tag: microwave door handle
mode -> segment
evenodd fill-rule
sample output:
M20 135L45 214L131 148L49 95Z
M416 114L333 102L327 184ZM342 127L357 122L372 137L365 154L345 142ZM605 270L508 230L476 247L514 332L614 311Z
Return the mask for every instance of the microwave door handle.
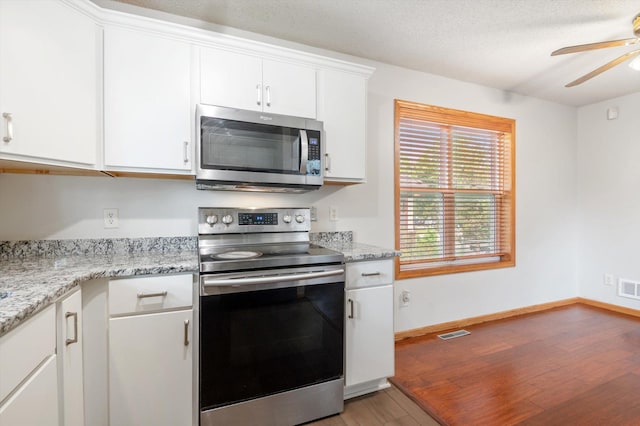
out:
M306 130L300 130L301 151L300 172L301 175L306 175L307 173L308 153L309 149L308 136Z

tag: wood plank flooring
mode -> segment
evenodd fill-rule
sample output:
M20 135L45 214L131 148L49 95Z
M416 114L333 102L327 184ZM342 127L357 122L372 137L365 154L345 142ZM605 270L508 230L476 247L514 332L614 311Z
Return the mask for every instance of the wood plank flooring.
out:
M426 413L422 409L396 388L392 387L387 389L345 401L345 410L340 414L306 424L316 426L429 426L438 426L437 422Z
M443 424L454 425L640 425L640 319L587 305L575 304L542 312L466 327L470 335L446 341L438 339L435 334L405 340L396 344L396 375L392 380L398 387L411 393L425 409Z

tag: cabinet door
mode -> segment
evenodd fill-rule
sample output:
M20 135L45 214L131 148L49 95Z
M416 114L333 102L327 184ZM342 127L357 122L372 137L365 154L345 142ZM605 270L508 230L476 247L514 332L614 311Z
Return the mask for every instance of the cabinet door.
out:
M248 110L261 111L263 98L262 89L262 62L259 57L210 48L202 48L200 53L201 103Z
M104 155L106 169L133 168L174 171L190 171L192 167L191 119L190 82L191 48L189 44L138 31L107 26L104 33L104 100L105 132Z
M321 70L319 77L319 88L318 119L324 122L324 141L327 158L325 164L325 179L329 181L364 181L366 177L366 79L361 76L345 72L330 70Z
M192 331L192 310L180 311L109 319L109 383L110 425L129 426L147 425L162 426L189 425L192 421Z
M98 28L92 19L60 1L40 0L1 0L0 5L0 113L11 114L12 138L9 142L0 141L0 154L12 154L4 157L40 162L52 160L93 165L96 161L97 139L97 40ZM8 136L4 117L2 127L3 136Z
M56 352L56 313L55 305L50 305L42 311L0 338L0 401L4 400L18 385L46 359Z
M58 426L58 400L56 359L55 355L51 355L37 371L22 384L12 396L0 406L0 425L5 426L13 425L26 426Z
M392 376L394 372L393 300L393 290L391 284L386 286L366 288L346 291L346 323L345 327L346 343L345 378L345 385L349 386Z
M278 114L312 118L316 118L316 70L305 66L269 60L263 60L264 111Z
M64 421L64 426L84 426L83 373L83 362L82 315L82 306L81 291L77 291L60 302L59 317L60 324L58 346L58 359L61 381L62 417Z

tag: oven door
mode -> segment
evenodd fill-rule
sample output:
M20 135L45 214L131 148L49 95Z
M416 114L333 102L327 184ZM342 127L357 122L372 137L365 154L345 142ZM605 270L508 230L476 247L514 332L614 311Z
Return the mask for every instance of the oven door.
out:
M343 265L279 269L238 273L202 275L200 279L200 406L204 416L206 411L325 382L341 380L343 375L344 273Z

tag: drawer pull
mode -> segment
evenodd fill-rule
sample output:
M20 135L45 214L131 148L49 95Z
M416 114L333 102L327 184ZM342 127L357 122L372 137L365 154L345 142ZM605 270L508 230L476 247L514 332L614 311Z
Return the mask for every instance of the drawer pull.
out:
M137 296L140 299L154 297L166 297L168 293L166 292L168 291L162 291L164 292L150 293L138 293Z
M189 321L188 319L184 321L184 346L188 346L190 342L189 341Z
M69 345L78 342L78 313L76 312L66 312L65 315L65 319L67 319L70 317L74 317L74 337L73 339L67 338L65 341L65 345Z
M348 299L348 303L350 304L350 313L348 316L349 319L353 319L354 317L354 303L353 299Z
M361 275L361 276L365 277L380 276L381 274L380 272L366 273L363 272Z

